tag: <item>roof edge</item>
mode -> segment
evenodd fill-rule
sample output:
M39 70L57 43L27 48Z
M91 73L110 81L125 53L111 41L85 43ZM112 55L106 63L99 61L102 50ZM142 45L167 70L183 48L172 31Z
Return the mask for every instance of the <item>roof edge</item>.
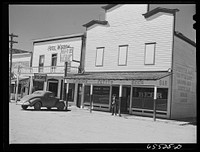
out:
M181 33L181 32L176 31L175 30L174 35L188 43L195 47L196 47L196 43Z
M95 24L106 25L108 24L108 21L94 20L93 20L81 26L88 27L89 27Z
M106 10L112 9L111 8L116 6L117 5L119 4L109 4L105 6L100 7L103 9Z
M160 12L168 13L173 14L174 14L180 10L178 9L172 9L166 8L158 7L152 10L147 12L148 13L142 14L145 18L148 18Z
M80 33L78 34L65 35L63 36L52 37L37 39L33 40L33 44L36 43L46 42L49 41L53 41L65 39L75 38L85 36L85 33Z

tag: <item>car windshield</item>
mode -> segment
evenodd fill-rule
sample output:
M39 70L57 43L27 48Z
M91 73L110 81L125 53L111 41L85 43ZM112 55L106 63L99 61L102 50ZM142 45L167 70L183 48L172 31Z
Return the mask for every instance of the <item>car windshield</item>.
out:
M32 94L43 94L45 92L40 91L36 91Z

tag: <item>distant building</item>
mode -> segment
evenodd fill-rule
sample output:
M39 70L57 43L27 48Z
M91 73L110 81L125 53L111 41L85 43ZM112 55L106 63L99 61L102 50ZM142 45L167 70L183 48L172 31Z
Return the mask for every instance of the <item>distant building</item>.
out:
M23 96L28 94L29 90L29 75L21 73L25 70L23 69L25 69L29 68L31 65L32 52L27 51L23 50L15 49L13 50L12 59L12 71L11 88L11 99L13 99L15 98L16 88L17 79L17 75L19 76L19 80L18 95L19 97L23 97ZM10 56L9 57L10 59ZM10 60L9 61L10 63Z
M93 96L92 105L92 109L110 111L111 105L111 98L113 94L116 94L121 102L120 107L122 113L124 113L153 116L153 103L154 91L157 90L156 111L157 117L169 118L172 119L177 118L192 117L196 117L196 44L179 32L175 31L175 16L178 9L168 9L159 7L149 11L148 4L128 4L126 5L107 5L102 7L106 12L105 17L105 21L93 20L83 25L86 29L86 48L83 53L84 73L71 75L66 76L66 81L69 85L74 84L78 86L77 94L78 98L73 100L78 106L82 107L86 106L90 106L90 97Z
M32 65L24 74L26 73L30 75L30 89L29 93L30 95L33 91L40 90L45 90L52 91L55 95L61 99L62 99L63 91L63 84L64 84L64 91L66 94L66 84L63 83L63 80L65 71L65 62L68 61L67 72L68 75L76 74L78 73L81 66L81 53L84 46L85 37L84 32L80 34L66 35L57 37L53 37L41 39L34 40L33 45L33 52ZM75 86L75 84L70 84L69 89L69 101L74 101L74 95L75 89L79 86Z

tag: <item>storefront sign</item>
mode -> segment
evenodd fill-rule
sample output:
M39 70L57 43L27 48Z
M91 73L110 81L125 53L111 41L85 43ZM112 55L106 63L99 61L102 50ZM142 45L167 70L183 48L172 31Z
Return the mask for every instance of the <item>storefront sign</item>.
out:
M37 81L46 81L47 75L48 74L36 74L35 72L34 76L34 80Z

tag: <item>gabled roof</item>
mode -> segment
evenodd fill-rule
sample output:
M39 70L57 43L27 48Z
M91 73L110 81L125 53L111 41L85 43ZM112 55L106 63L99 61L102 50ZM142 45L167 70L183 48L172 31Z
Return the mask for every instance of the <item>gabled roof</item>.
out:
M106 25L107 25L108 21L103 21L97 20L93 20L83 25L85 27L89 27L95 24Z
M108 10L113 7L119 4L109 4L105 6L100 7L103 8L104 10Z
M187 42L193 46L196 47L196 43L190 39L185 36L181 33L177 31L176 32L175 30L174 35L183 40Z
M146 13L142 15L146 18L151 17L151 16L156 14L160 12L168 13L173 14L179 11L179 9L172 9L166 8L158 7L152 10L147 12L148 13Z

